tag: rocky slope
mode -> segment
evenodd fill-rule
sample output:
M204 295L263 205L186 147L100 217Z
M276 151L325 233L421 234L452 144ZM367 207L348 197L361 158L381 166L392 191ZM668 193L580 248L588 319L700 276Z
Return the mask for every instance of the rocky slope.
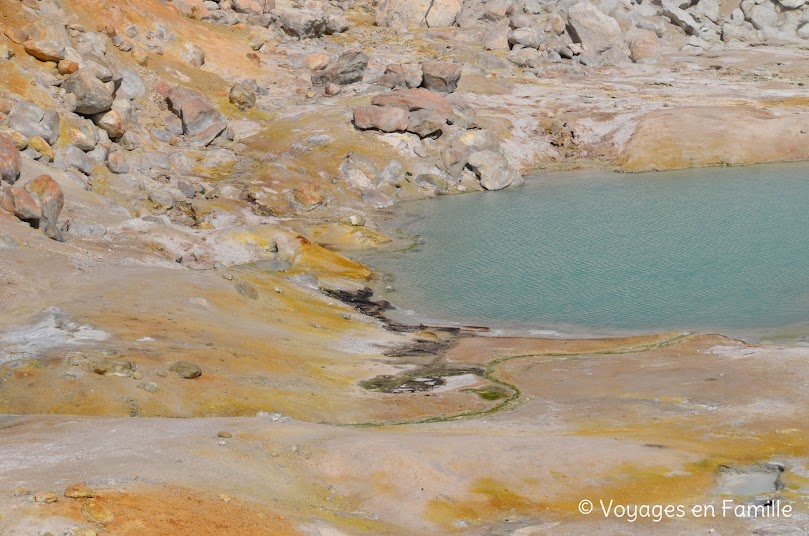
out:
M0 6L0 400L0 530L4 534L307 534L311 535L625 533L704 531L779 533L805 530L806 443L803 351L674 334L598 341L481 338L465 330L393 325L367 290L375 275L350 258L352 251L407 243L406 233L388 236L379 229L397 203L443 195L518 187L525 173L590 165L630 171L807 159L807 8L800 0L649 2L497 0L245 0L199 1L3 0ZM800 514L788 520L690 518L651 525L576 513L580 499L704 503L727 497L749 502L748 481L768 483L751 495L789 502Z

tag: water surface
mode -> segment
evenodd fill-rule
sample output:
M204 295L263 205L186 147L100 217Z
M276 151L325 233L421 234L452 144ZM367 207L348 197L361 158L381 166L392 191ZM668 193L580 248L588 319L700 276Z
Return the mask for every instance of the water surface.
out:
M524 187L493 193L470 194L405 204L406 231L419 234L424 244L407 252L375 254L362 259L378 270L392 274L395 291L385 295L408 317L420 320L476 324L513 329L555 330L566 334L643 332L679 329L736 333L785 327L809 321L809 164L801 163L632 175L588 172L561 174L530 180Z

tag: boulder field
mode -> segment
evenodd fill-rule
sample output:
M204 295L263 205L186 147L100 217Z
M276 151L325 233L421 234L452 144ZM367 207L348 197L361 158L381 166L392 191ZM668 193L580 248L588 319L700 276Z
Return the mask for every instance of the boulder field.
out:
M481 337L476 329L401 325L384 316L393 304L375 298L370 288L386 282L351 256L368 249L400 250L414 244L406 229L387 231L386 223L411 200L519 187L528 173L595 167L631 172L808 159L809 4L801 0L570 0L141 0L3 0L0 4L0 434L0 533L11 535L306 535L310 536L618 534L800 534L809 529L805 498L809 465L805 349L739 342L719 335L668 334L589 340ZM581 513L584 499L625 504L789 504L792 517L695 516L654 521Z

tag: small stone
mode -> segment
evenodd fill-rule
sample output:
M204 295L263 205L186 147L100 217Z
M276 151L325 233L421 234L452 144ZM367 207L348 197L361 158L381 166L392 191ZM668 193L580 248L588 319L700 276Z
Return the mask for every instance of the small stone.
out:
M187 54L186 56L188 63L197 68L201 67L205 62L205 51L198 46L190 43L187 47Z
M97 500L95 499L88 499L82 506L82 513L86 520L89 522L101 525L106 525L114 521L115 517L111 511Z
M142 66L146 66L148 62L148 52L144 50L136 48L132 50L132 59L137 63Z
M324 54L309 54L304 57L304 65L307 69L312 70L321 70L325 68L328 64L329 60L328 56Z
M39 503L53 503L57 502L59 498L55 493L49 492L38 492L33 495L33 501Z
M202 374L202 369L197 365L187 361L178 361L170 365L169 370L175 373L182 378L187 379L194 379L200 377Z
M225 431L221 431L218 433L218 437L227 439L232 438L232 433L230 432Z
M243 83L236 83L231 88L229 95L229 99L230 103L236 106L241 110L246 110L255 107L256 103L256 95L255 91L245 86L247 85Z
M75 72L79 69L79 64L78 62L65 59L60 60L57 66L58 72L63 75L71 74Z
M136 380L140 380L143 379L143 374L140 372L135 372L132 376L132 378Z
M65 497L70 498L76 499L81 498L91 498L95 497L95 492L91 489L83 482L79 482L67 486L64 493Z
M98 375L127 377L132 375L133 366L132 362L127 360L115 358L102 358L91 365L90 370Z
M118 150L120 151L113 151L108 154L107 161L107 167L112 173L119 174L123 174L128 173L130 169L124 151Z
M143 382L138 385L138 387L150 393L155 393L159 391L160 391L160 389L159 385L153 382Z
M342 89L339 84L332 83L328 83L324 89L324 94L327 96L335 96L340 93Z
M148 197L150 201L159 207L166 209L171 209L174 205L174 201L173 197L170 192L155 190L150 192Z

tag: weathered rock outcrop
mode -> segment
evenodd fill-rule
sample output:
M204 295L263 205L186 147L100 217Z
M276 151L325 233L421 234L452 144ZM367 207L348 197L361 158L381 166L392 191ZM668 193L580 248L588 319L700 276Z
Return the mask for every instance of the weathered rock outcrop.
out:
M376 15L376 22L378 26L397 27L423 26L436 27L444 27L453 25L461 11L462 5L461 0L381 0L378 5Z
M652 112L641 118L635 131L624 151L620 164L621 169L634 172L720 165L739 165L764 162L773 162L809 159L809 115L803 114L776 116L765 110L743 107L688 107Z

